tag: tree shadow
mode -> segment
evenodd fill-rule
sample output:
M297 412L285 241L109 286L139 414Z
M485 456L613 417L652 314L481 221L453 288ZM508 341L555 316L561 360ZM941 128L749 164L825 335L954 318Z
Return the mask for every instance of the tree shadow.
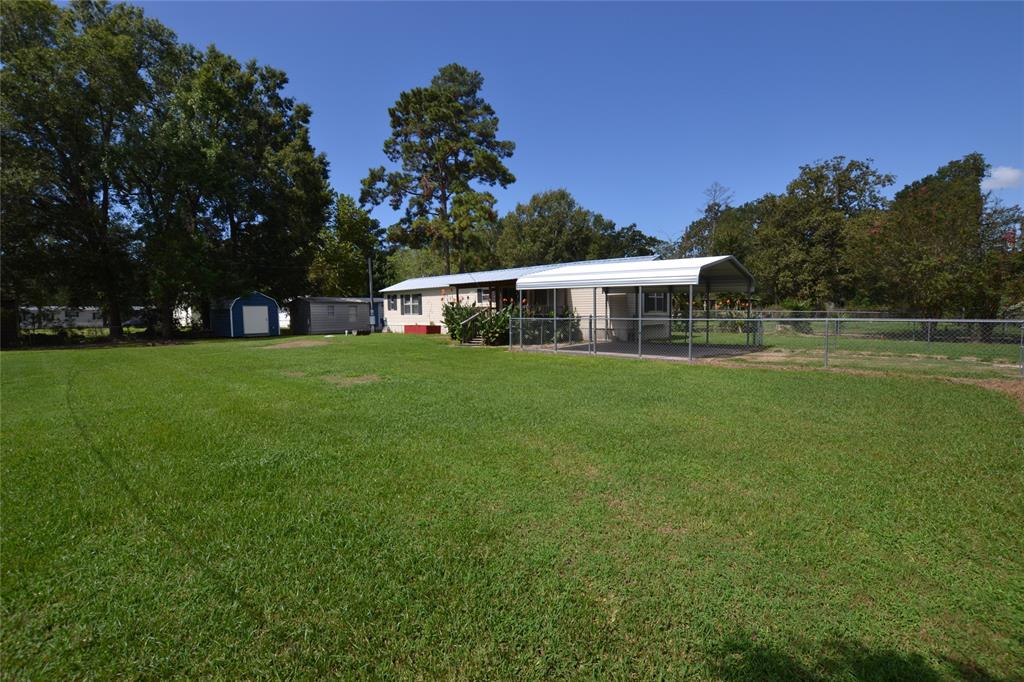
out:
M937 666L920 654L903 652L890 648L870 649L862 643L848 640L832 640L822 645L809 645L795 648L809 651L816 650L815 660L806 662L772 645L758 642L754 636L746 633L737 633L725 640L720 648L712 653L712 670L715 676L722 679L749 680L804 680L811 681L841 679L887 682L907 681L924 682L936 682L953 676L977 682L1002 682L1009 680L992 674L976 663L942 657L943 665Z

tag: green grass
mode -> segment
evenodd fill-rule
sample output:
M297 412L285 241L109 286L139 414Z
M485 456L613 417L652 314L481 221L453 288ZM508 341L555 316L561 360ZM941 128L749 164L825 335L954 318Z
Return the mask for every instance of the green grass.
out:
M1024 666L1024 415L1010 397L978 387L925 379L746 369L450 347L437 337L335 337L324 346L267 350L275 341L213 342L162 347L5 352L2 361L2 671L5 678L259 676L505 679L580 677L927 679L1014 679Z

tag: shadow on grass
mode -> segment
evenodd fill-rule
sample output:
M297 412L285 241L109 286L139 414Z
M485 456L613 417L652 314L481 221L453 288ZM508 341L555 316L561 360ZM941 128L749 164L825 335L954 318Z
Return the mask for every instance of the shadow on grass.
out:
M931 682L953 678L982 682L1000 682L1011 679L993 675L978 664L942 657L945 665L935 666L920 654L900 652L894 649L871 649L860 643L837 639L812 648L818 650L815 661L809 663L802 661L795 656L772 645L758 642L751 635L737 634L729 638L713 654L712 670L716 678L734 680L807 680L812 681L842 679L889 682L904 681Z

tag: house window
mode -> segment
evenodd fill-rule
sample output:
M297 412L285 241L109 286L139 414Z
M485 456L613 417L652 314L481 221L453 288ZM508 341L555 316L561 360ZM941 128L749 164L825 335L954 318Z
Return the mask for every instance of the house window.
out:
M477 303L490 303L491 299L491 293L490 289L479 288L476 290L477 294Z
M402 315L418 315L422 314L421 294L413 294L411 295L402 295Z
M335 306L333 305L328 305L327 308L327 315L330 317L334 317L335 313Z
M644 313L668 313L668 304L667 293L661 292L644 293Z
M397 301L398 297L397 295L387 295L387 309L393 311L398 309Z
M348 322L355 322L357 319L357 310L355 306L351 305L348 309Z
M550 290L543 289L545 290L537 290L533 291L531 304L535 307L542 308L550 307Z

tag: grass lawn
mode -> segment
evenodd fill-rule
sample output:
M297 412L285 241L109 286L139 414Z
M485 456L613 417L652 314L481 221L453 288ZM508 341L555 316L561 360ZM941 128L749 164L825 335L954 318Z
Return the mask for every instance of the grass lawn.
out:
M2 374L2 672L7 678L256 676L507 679L577 677L928 679L1020 679L1024 655L1024 415L1009 395L934 379L734 368L450 347L439 338L377 335L327 339L323 346L267 348L294 340L209 342L174 346L14 352L0 354Z

